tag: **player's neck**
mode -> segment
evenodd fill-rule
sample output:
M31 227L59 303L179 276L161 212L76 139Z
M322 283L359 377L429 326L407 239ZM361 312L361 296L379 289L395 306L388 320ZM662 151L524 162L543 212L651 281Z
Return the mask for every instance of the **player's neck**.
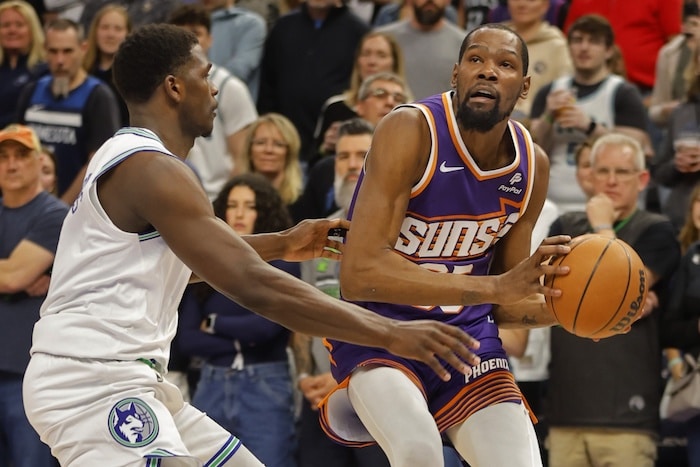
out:
M504 143L510 144L510 141L507 129L507 124L508 120L506 119L495 126L490 130L486 132L478 132L474 130L467 130L459 129L464 143L473 158L481 170L493 170L504 166L512 161L512 155L510 150L504 149Z
M130 117L130 125L136 127L145 128L154 132L169 151L184 160L192 147L194 143L194 137L189 137L183 133L179 125L175 122L171 122L170 120L152 112L148 112L138 108L133 109L129 107Z

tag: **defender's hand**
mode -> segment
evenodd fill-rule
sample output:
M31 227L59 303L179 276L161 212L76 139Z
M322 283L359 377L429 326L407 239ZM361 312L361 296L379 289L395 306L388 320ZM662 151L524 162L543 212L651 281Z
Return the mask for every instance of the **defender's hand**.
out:
M319 257L324 257L340 261L344 245L339 241L328 237L335 231L333 230L347 231L350 225L349 221L342 219L315 219L313 220L305 220L282 233L286 238L286 252L282 259L286 261L304 261Z
M439 359L466 375L469 371L469 365L476 365L481 361L470 349L475 350L479 348L479 342L455 326L431 320L418 320L416 321L394 321L394 328L388 333L390 339L385 348L393 354L420 361L428 365L443 381L448 381L451 377Z

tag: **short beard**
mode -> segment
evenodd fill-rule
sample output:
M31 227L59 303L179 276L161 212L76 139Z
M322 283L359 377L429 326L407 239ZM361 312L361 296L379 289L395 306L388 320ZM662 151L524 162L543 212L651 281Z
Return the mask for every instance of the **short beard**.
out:
M65 76L59 76L53 78L51 84L51 89L53 97L62 99L67 97L70 92L70 79Z
M461 100L459 95L457 95L458 103L458 108L456 114L456 118L464 130L474 130L481 133L486 133L495 127L495 125L506 119L511 112L499 112L500 104L500 95L495 98L493 109L486 111L480 111L472 109L468 104L466 100Z
M445 8L438 8L436 12L428 11L424 11L422 8L414 6L414 16L416 20L420 25L425 26L433 26L439 22L444 16L445 12Z
M344 178L336 177L334 181L334 196L336 205L342 210L347 213L349 209L356 188L357 182L355 181L349 181Z

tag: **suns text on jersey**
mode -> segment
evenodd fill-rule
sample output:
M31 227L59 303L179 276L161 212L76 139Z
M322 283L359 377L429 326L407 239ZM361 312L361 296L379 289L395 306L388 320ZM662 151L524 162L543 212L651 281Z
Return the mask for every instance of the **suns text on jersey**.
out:
M421 258L465 258L481 255L507 233L520 216L520 212L514 212L509 214L490 218L474 220L470 219L452 219L424 220L408 214L402 224L399 236L395 246L396 250L406 255Z

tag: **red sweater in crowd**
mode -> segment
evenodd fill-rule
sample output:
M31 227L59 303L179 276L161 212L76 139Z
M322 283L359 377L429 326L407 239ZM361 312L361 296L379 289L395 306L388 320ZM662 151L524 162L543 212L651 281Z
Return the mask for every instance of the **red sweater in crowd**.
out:
M629 80L636 84L649 88L654 85L656 60L660 48L672 37L681 31L682 0L636 0L632 2L628 0L573 0L566 18L564 29L567 33L572 23L581 16L588 14L600 14L610 21L615 33L615 39L622 52Z

